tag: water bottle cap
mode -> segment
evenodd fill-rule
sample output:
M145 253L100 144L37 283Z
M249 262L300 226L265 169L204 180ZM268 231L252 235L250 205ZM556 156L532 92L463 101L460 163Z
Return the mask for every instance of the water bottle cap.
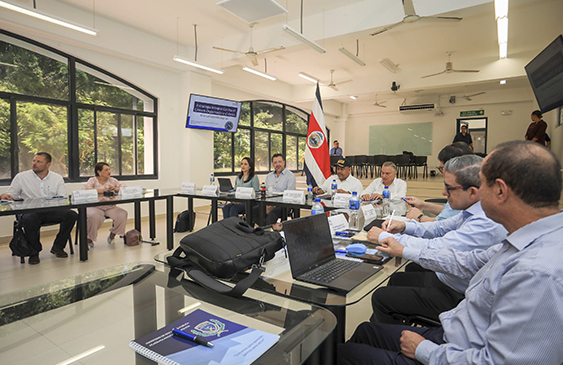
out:
M352 194L353 196L357 196L357 192L355 191L353 191Z
M320 203L321 201L321 199L319 198L315 198L315 203Z

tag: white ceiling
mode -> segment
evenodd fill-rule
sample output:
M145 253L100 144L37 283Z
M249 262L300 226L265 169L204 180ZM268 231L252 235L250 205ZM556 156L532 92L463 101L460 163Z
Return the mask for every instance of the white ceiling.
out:
M376 93L380 100L428 95L462 95L501 88L499 79L509 79L504 88L529 87L522 67L558 35L563 33L563 0L510 0L508 58L499 61L493 1L487 0L413 0L417 15L437 15L463 17L460 23L425 23L421 21L396 28L376 36L369 36L378 28L401 20L404 15L401 0L303 0L303 33L327 49L327 54L320 54L284 34L281 28L284 23L300 30L301 0L278 0L279 4L288 10L288 14L278 15L261 21L254 27L253 44L255 51L284 45L286 49L259 56L257 70L264 71L267 58L267 72L279 79L271 84L271 97L276 98L275 89L281 85L292 90L293 102L301 102L312 99L312 84L296 75L303 71L327 83L330 79L330 70L334 69L334 81L353 80L341 86L338 92L322 87L323 99L331 99L344 103L373 103ZM197 24L198 48L198 62L225 69L225 75L211 75L215 81L238 87L258 77L241 71L241 66L252 66L248 57L211 49L215 46L246 52L250 45L250 28L244 21L216 5L217 0L57 0L65 5L76 7L91 14L95 5L95 17L106 18L147 33L187 50L183 57L193 59L195 42L193 24ZM452 52L451 60L455 69L480 69L480 73L453 73L422 79L421 76L442 71L448 58L446 52ZM337 51L342 45L355 54L358 43L358 56L368 65L361 67ZM393 75L378 63L381 58L389 58L399 65L400 71ZM391 92L390 86L393 79L402 87L396 95ZM50 5L38 0L37 9L49 12ZM11 0L20 5L30 7L30 0ZM352 101L348 95L358 95L358 100ZM178 69L185 69L189 66L177 65Z

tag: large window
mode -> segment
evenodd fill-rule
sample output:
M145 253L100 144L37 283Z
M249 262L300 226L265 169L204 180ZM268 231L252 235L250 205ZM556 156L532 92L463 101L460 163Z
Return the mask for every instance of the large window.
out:
M97 161L107 162L112 168L113 175L122 179L156 178L156 149L157 111L156 98L115 75L52 48L0 29L0 183L8 184L15 174L30 168L34 153L42 151L50 153L53 157L51 169L71 181L82 181L94 175L93 167Z
M294 171L302 169L305 152L305 143L309 116L306 112L291 106L271 101L243 101L239 127L237 133L223 132L214 132L214 170L216 174L231 174L239 172L240 161L244 157L251 157L255 162L255 172L267 172L271 170L271 156L276 153L281 153L286 156L287 168Z

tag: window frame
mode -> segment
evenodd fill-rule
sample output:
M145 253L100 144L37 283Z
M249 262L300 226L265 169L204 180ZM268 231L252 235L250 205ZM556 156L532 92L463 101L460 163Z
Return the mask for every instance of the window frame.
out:
M0 34L7 36L58 55L67 60L68 73L69 99L65 100L0 91L0 98L6 100L10 106L10 158L11 166L10 171L11 177L0 179L0 186L10 185L11 181L19 171L19 158L17 128L17 114L16 110L17 102L30 102L44 104L52 104L67 107L67 118L68 178L64 178L66 182L82 182L95 174L80 177L79 142L79 132L78 113L79 109L93 110L95 115L100 111L113 113L120 116L124 114L132 115L134 128L134 175L121 175L121 151L119 151L119 167L115 170L120 173L113 176L121 180L158 179L158 98L120 77L95 65L39 42L5 30L0 28ZM152 112L144 111L77 102L76 87L76 67L77 63L92 69L126 85L142 95L152 102ZM153 174L138 174L138 150L137 125L138 117L147 117L152 118L152 136ZM121 143L121 132L118 125L118 143ZM98 155L96 140L96 149L94 153Z

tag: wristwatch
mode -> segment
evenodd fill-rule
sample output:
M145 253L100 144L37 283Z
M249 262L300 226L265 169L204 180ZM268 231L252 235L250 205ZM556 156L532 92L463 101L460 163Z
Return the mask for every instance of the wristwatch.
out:
M417 218L418 222L421 222L421 220L424 216L424 215L422 212Z

